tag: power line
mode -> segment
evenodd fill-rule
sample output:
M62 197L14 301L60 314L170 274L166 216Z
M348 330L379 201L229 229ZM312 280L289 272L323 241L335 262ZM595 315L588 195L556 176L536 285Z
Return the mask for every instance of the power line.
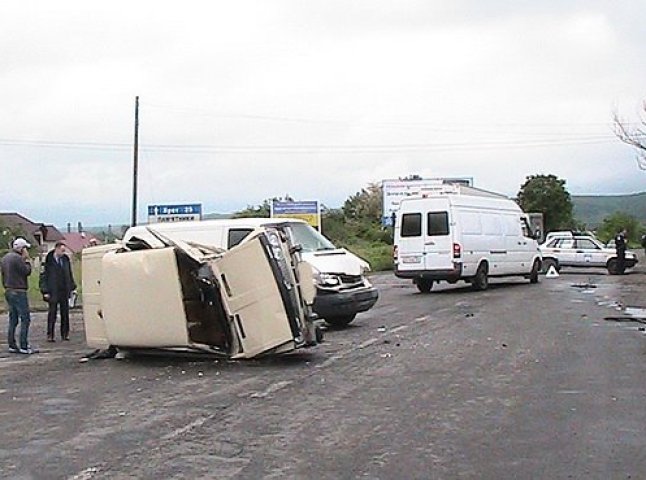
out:
M186 153L291 153L347 153L351 154L364 153L394 153L410 151L440 151L482 149L535 148L558 146L570 146L594 144L608 144L617 142L616 137L609 135L590 135L563 139L483 141L479 140L455 142L437 143L370 144L350 145L327 145L323 144L305 145L246 145L178 144L141 144L141 148L149 152ZM123 143L76 142L66 142L35 140L16 140L0 139L0 145L26 147L123 151L132 149L132 145Z

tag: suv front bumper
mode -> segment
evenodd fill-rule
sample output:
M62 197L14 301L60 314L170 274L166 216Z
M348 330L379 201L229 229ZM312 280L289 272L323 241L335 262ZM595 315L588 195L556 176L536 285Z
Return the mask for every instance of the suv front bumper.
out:
M314 302L313 311L322 318L331 317L336 317L352 315L369 310L375 304L378 299L379 294L375 287L370 286L347 291L334 292L318 289Z

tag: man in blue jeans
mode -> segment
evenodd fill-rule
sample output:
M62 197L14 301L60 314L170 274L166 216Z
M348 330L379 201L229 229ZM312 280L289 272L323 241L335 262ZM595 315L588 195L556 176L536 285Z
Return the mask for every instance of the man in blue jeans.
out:
M0 262L0 268L7 306L9 311L9 321L8 336L9 352L14 353L30 354L38 352L30 346L28 340L30 321L30 313L27 293L28 289L28 277L31 273L32 269L28 250L31 246L24 238L18 237L12 242L12 250L5 255ZM20 321L20 344L16 345L15 332Z

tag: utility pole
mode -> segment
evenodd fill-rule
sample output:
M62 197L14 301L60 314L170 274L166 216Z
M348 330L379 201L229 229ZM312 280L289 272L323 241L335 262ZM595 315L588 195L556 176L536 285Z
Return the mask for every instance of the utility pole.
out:
M134 143L133 173L133 187L132 210L132 214L131 225L134 226L137 224L137 191L138 163L138 140L139 118L139 96L136 96L135 111L135 120Z

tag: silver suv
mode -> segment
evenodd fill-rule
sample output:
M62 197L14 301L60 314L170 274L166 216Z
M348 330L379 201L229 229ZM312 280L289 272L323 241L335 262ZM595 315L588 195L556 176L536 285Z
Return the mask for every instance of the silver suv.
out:
M558 272L562 267L601 267L606 268L610 274L617 274L617 257L615 248L608 248L593 236L563 233L551 237L548 241L540 246L543 258L542 268L544 273L553 265ZM637 262L635 254L627 251L625 255L625 268L633 268Z

